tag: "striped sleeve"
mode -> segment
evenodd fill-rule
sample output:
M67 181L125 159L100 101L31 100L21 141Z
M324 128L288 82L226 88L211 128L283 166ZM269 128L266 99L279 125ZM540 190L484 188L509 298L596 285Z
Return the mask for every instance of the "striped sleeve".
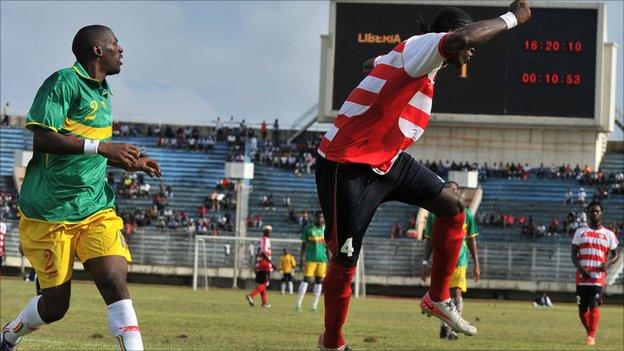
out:
M423 35L414 36L408 39L405 43L405 47L403 53L404 69L411 77L420 77L428 74L440 68L445 60L439 49L439 44L443 38L448 34L446 33L428 33Z

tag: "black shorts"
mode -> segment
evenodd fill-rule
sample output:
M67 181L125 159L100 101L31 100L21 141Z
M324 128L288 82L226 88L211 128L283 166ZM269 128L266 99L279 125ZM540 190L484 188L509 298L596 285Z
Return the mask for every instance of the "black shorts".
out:
M270 272L268 271L256 271L255 274L255 282L259 284L265 284L269 282L270 280Z
M281 281L284 282L291 282L292 280L292 273L283 273L283 276Z
M388 201L397 201L411 205L419 206L437 197L443 189L445 181L433 172L415 160L406 153L401 153L388 173L384 175L380 175L374 172L370 165L338 163L317 156L316 173L317 192L326 223L325 238L334 260L341 265L352 267L356 265L363 237L379 205Z
M603 299L602 286L592 285L577 285L576 289L577 297L577 303L580 309L584 310L588 308L597 307L603 304Z

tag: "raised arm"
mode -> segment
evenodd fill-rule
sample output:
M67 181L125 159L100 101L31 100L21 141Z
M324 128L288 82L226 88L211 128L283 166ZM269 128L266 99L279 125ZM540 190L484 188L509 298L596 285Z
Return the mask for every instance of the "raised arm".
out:
M447 55L452 56L470 48L478 46L488 41L498 34L512 27L517 24L518 25L525 23L531 16L531 11L529 7L528 0L516 0L509 5L509 10L515 17L515 19L506 14L500 17L473 23L447 35L441 47Z

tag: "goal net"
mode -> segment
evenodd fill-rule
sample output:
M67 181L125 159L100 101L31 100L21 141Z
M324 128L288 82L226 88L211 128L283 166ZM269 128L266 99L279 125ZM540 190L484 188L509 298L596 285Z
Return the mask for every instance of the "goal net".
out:
M240 280L253 279L254 273L256 250L259 237L249 237L243 238L231 236L216 236L199 235L195 236L193 275L193 291L199 288L208 289L211 283L211 279L219 278L231 279L233 287L237 287ZM298 262L300 258L301 240L295 239L271 238L272 262L278 265L284 249L296 257ZM356 276L354 280L356 297L362 293L365 297L365 285L363 252L361 252ZM304 277L298 269L295 273L295 279L300 280ZM279 266L274 278L280 279Z

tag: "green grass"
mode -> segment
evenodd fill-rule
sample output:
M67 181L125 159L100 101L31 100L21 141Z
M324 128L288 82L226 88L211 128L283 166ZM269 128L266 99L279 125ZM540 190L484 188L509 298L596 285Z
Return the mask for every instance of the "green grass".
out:
M212 289L193 292L190 287L178 287L155 285L131 285L131 290L146 350L314 350L316 337L322 330L322 312L313 313L306 309L298 314L294 310L295 296L281 296L272 290L268 295L273 307L270 311L249 307L243 298L245 292L241 290ZM528 302L465 299L465 316L479 327L479 334L471 338L462 336L458 341L452 342L437 339L439 325L437 320L424 317L419 312L417 299L370 297L366 299L353 299L345 333L349 343L357 350L487 349L496 350L554 349L559 350L594 349L584 345L584 333L578 319L576 306L572 304L557 304L554 309L536 309ZM63 320L45 327L26 337L18 350L110 350L115 348L107 327L106 308L93 284L86 282L74 282L71 308ZM622 306L602 306L596 349L624 350L624 311ZM1 278L0 319L3 323L15 317L34 293L34 284L10 278ZM310 305L311 294L303 302L307 309Z

